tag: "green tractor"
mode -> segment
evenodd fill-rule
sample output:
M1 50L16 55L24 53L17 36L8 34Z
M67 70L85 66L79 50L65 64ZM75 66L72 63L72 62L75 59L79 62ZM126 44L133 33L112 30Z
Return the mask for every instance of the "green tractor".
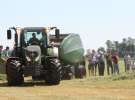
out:
M24 83L24 77L31 76L33 80L45 80L45 82L52 85L56 85L60 83L61 79L62 68L62 64L63 62L67 62L68 61L68 57L70 62L71 59L75 59L75 61L79 61L81 58L83 54L83 48L79 49L69 50L72 51L72 55L74 56L73 54L77 55L77 58L73 57L69 58L69 56L71 54L67 54L69 47L68 47L63 46L62 41L63 40L65 44L69 44L69 46L74 42L74 39L73 39L68 42L66 41L69 41L68 37L70 37L71 36L66 36L66 38L64 37L66 40L63 39L62 35L60 35L59 31L60 30L55 27L51 27L47 28L43 27L32 27L18 28L12 27L7 30L7 39L11 39L12 38L12 34L14 34L14 48L11 54L11 57L7 59L6 66L6 72L8 84L13 86L20 85ZM52 36L49 34L50 32L51 31L55 32L55 36L54 34L52 39ZM81 52L75 52L79 50ZM65 51L66 51L66 53L62 53Z

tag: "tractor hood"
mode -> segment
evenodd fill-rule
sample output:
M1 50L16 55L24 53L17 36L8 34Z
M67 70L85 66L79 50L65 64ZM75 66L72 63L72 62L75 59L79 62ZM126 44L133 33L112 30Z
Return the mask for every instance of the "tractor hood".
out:
M26 59L29 61L33 61L31 62L35 61L33 62L37 61L35 62L40 61L41 61L41 51L40 47L36 45L34 45L26 47L26 52L25 50Z

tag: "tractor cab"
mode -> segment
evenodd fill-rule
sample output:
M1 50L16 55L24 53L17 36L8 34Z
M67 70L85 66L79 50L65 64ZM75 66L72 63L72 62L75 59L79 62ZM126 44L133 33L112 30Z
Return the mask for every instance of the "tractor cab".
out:
M59 29L58 29L55 27L46 27L48 28L42 27L27 27L23 28L15 27L11 27L11 29L10 27L8 31L7 29L7 39L11 39L12 37L12 30L14 30L15 34L15 44L18 48L20 46L25 47L29 45L45 45L45 46L49 45L49 36L48 32L52 31L50 30L55 30L55 37L58 38L59 38L60 34L59 33Z
M16 27L15 29L15 27L11 27L8 31L7 29L7 38L10 39L11 39L12 35L11 33L13 29L15 33L15 40L14 44L15 42L14 46L16 50L14 51L19 52L18 50L20 49L23 50L21 49L26 49L32 46L33 48L33 46L40 47L41 51L42 54L47 55L47 48L51 48L51 45L48 32L52 31L50 30L55 30L55 36L58 40L59 36L59 29L58 29L55 27L51 27L47 28L43 27L30 27L20 28ZM16 54L14 53L15 55L19 55L16 53Z
M49 46L49 40L48 42L47 35L48 35L45 28L24 28L21 32L20 39L20 43L22 47L24 47L32 45L37 45L42 46L43 44L46 48L48 44Z
M33 51L33 57L35 53L36 56L37 55L41 56L41 54L44 55L44 58L47 54L47 49L49 45L48 35L45 28L24 28L21 33L20 36L20 47L23 49L25 49L25 57L28 58L27 55L29 55L31 51L32 53ZM41 58L40 56L39 58Z

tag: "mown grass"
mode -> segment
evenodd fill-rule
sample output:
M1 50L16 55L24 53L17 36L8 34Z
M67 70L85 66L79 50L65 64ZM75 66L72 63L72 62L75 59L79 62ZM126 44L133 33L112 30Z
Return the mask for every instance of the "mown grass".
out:
M0 74L5 74L5 61L4 60L0 58Z
M4 74L0 74L0 80L4 80L2 81L6 80L6 75Z
M93 76L86 79L88 79L92 81L112 81L125 80L134 80L135 78L135 73L131 72L132 73L122 73L118 75L104 76Z

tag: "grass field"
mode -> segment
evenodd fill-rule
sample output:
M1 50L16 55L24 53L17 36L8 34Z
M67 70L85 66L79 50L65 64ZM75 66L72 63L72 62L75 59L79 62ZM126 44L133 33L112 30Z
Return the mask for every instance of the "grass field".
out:
M45 85L44 82L32 82L28 80L30 79L25 79L28 81L23 86L17 87L8 87L5 81L1 81L0 86L0 100L135 100L135 79L130 79L120 80L122 79L115 80L111 80L111 78L97 77L90 77L92 78L80 79L75 79L66 81L62 81L60 85L52 86Z
M17 87L11 87L7 86L6 81L5 79L4 81L5 76L3 75L0 76L0 77L2 80L0 82L0 100L135 100L135 73L129 74L124 73L124 68L123 63L124 62L120 61L120 75L107 76L106 72L105 71L105 76L103 77L96 76L96 77L93 76L82 79L78 79L68 80L61 81L61 84L59 85L53 86L49 86L47 85L43 82L32 82L30 78L26 78L25 80L26 82L23 86Z
M0 58L0 74L5 74L5 61L4 60Z

